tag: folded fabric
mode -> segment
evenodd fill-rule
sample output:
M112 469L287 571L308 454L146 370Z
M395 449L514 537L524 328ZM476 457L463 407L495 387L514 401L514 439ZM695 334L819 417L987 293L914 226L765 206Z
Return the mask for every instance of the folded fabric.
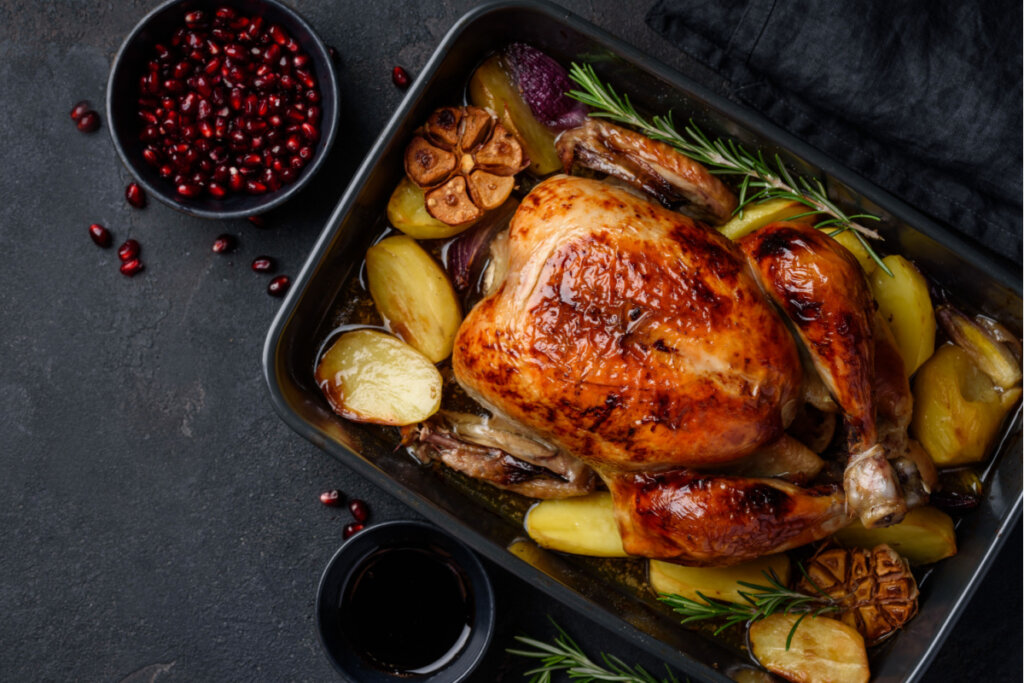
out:
M773 0L658 0L646 17L648 25L691 56L715 70L727 80L724 94L765 114L776 123L941 222L976 239L1019 265L1022 259L1022 166L1021 3L1017 0L964 3L957 0L858 0L854 2L785 2Z

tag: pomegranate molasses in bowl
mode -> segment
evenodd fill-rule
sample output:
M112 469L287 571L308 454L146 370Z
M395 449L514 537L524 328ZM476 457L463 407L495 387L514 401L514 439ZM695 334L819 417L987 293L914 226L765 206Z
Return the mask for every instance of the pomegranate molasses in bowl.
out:
M523 525L534 499L466 476L435 462L419 463L402 447L402 434L395 428L340 417L320 387L317 369L337 340L380 340L383 332L365 256L410 256L409 240L393 234L396 218L412 226L411 212L391 211L390 201L404 185L406 152L435 112L447 109L475 122L472 84L483 84L480 94L494 93L493 81L474 81L473 76L511 44L523 43L545 53L566 69L573 63L591 65L597 78L630 98L639 111L663 115L674 111L676 123L690 120L712 139L723 138L782 161L801 175L821 182L829 197L851 210L881 216L882 250L911 261L950 305L997 320L1018 337L1021 329L1021 288L1019 270L949 229L928 218L751 111L718 96L559 7L534 0L490 4L471 11L452 28L423 69L340 200L270 330L264 352L264 370L275 406L289 425L318 446L490 560L695 680L722 681L753 664L743 632L714 634L715 627L681 626L681 617L658 600L646 560L627 557L588 557L546 548L527 537ZM866 652L873 681L915 681L922 676L1009 533L1021 510L1020 405L1005 420L986 463L977 470L984 492L973 511L955 520L956 555L914 569L920 591L919 612L894 635ZM428 397L439 373L442 381L454 372L443 362L437 367L422 353L421 374L405 373L402 378L423 378L417 398ZM440 270L462 252L441 239L423 239L420 247ZM383 353L397 347L359 343L332 358L345 363L367 348ZM466 182L462 177L443 177L437 189L417 187L429 193ZM567 626L584 650L591 643ZM341 402L356 415L367 407ZM458 403L450 413L473 410ZM442 111L435 118L440 125L447 118Z
M366 683L388 683L399 679L435 683L454 683L467 680L486 652L495 624L493 592L484 567L468 548L427 523L415 521L393 521L372 526L348 539L330 561L320 581L316 607L318 635L329 660L346 679Z
M225 219L254 215L278 206L299 191L320 168L333 142L339 118L339 99L336 75L327 48L306 21L290 8L273 0L173 0L157 7L142 19L124 41L113 61L107 89L107 116L111 138L124 164L152 196L179 210L199 217Z

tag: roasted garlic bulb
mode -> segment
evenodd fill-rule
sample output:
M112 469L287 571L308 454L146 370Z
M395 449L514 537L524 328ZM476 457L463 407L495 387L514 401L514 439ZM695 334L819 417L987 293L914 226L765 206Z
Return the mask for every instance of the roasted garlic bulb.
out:
M458 225L478 219L484 212L498 207L508 198L515 184L515 175L530 164L517 137L501 124L485 109L473 106L441 108L434 112L405 149L405 171L410 180L425 190L425 206L431 216L449 225Z

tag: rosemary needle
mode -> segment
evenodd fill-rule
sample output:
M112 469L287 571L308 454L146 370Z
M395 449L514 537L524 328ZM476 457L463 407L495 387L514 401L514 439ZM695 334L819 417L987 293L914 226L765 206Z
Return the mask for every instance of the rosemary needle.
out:
M868 213L845 214L829 197L821 181L793 175L777 154L769 162L761 152L752 153L732 140L719 138L712 140L692 121L679 132L673 121L671 112L666 116L653 116L649 122L638 113L626 94L620 95L610 86L599 79L591 65L572 63L569 76L582 90L569 90L568 95L592 108L591 116L604 118L634 127L650 138L670 145L685 155L705 165L712 174L743 176L738 185L739 204L735 212L740 213L750 204L771 199L787 199L804 204L809 210L800 216L823 214L831 217L818 223L818 227L831 227L831 237L849 230L882 270L892 278L893 274L865 238L882 239L878 232L856 221L879 221L878 217Z

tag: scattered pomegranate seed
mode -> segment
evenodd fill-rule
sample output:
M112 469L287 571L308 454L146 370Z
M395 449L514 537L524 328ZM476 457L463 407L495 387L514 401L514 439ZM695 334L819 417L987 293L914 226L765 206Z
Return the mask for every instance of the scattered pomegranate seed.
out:
M252 262L251 267L253 271L260 273L269 273L274 271L276 265L275 262L271 257L265 256L257 256Z
M343 532L343 539L347 540L354 535L364 529L364 524L358 523L350 523L344 527Z
M94 243L101 247L106 248L110 246L112 242L112 236L109 230L100 224L91 224L89 227L89 234Z
M369 516L369 510L367 504L362 499L354 499L349 502L349 509L353 517L358 523L362 524L366 522Z
M227 6L212 11L192 10L185 15L183 24L166 41L156 44L139 83L138 112L144 159L173 184L179 196L186 198L211 197L218 199L241 193L257 195L274 191L299 177L290 159L298 154L304 166L314 151L309 146L321 136L320 93L310 67L313 60L281 26L267 22L260 16L247 17ZM297 132L308 141L285 155L279 143Z
M410 77L404 68L400 66L395 66L392 71L392 79L395 86L403 89L409 86L410 81Z
M337 62L339 54L336 48L328 44L327 49L328 53L332 61Z
M147 202L146 194L141 186L134 182L132 182L126 187L125 194L126 201L132 206L140 209L145 207Z
M128 239L118 248L118 255L120 260L126 262L137 258L141 248L139 243L133 239Z
M133 277L144 269L142 261L137 258L133 258L122 263L120 267L120 271L124 276Z
M91 110L89 102L84 100L75 104L70 112L70 116L73 121L78 122L82 116Z
M83 113L77 121L77 127L81 132L90 133L94 132L100 128L100 119L98 115L95 111L90 110Z
M253 225L260 228L264 228L268 226L267 225L265 218L257 215L249 216L248 215L247 220Z
M222 234L216 238L211 248L214 253L228 253L234 250L236 243L236 238L230 234Z
M345 497L343 493L336 489L325 491L320 494L320 501L323 505L333 507L338 507L345 503Z
M290 286L290 278L286 275L280 275L271 280L267 287L268 294L275 297L281 297L285 295Z

